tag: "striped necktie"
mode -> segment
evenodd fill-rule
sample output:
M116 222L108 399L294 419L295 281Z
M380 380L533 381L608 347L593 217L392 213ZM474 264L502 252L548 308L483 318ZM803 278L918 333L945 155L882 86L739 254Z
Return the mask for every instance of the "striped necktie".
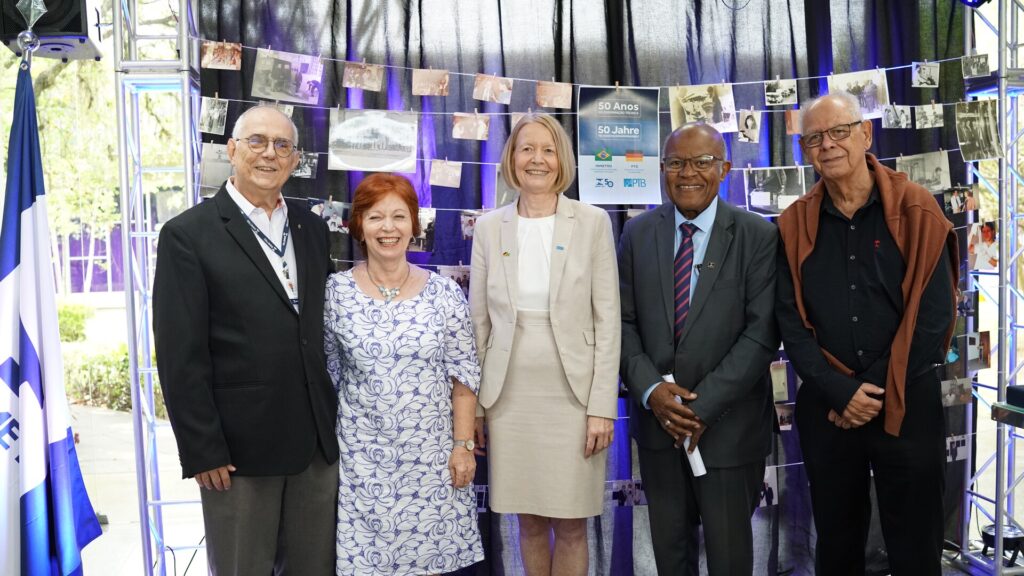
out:
M675 344L679 343L690 305L690 292L694 250L692 238L697 229L693 224L683 222L680 226L681 240L674 261L674 287L675 303L674 326Z

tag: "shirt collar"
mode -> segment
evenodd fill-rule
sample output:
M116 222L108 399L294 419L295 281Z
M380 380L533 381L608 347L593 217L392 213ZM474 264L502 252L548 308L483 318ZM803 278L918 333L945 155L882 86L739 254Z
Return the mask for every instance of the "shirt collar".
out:
M702 232L709 232L713 226L716 216L719 199L717 193L709 205L701 213L691 220L686 218L678 209L674 210L676 230L682 223L689 223L695 226Z
M832 215L846 219L846 216L841 213L835 206L828 191L824 190L824 197L820 209ZM874 203L881 202L877 185L873 187L868 200L858 211L862 210L870 206Z
M247 216L251 216L255 213L263 212L262 209L258 208L245 198L233 183L233 176L226 181L226 189L229 195L232 199ZM276 206L274 211L283 210L287 216L287 206L283 199L283 197L279 192Z

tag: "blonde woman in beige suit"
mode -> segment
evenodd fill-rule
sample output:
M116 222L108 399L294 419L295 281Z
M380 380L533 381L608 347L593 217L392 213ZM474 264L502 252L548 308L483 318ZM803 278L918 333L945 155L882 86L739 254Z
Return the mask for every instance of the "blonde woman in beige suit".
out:
M570 140L558 122L546 115L528 113L514 127L501 156L501 174L518 193L517 201L479 217L473 241L470 304L482 369L476 436L477 444L488 449L490 472L490 507L497 512L518 514L520 532L520 553L528 576L588 573L587 518L602 513L608 447L612 440L617 407L618 368L620 349L620 312L616 258L609 216L604 210L562 196L575 177L575 162Z

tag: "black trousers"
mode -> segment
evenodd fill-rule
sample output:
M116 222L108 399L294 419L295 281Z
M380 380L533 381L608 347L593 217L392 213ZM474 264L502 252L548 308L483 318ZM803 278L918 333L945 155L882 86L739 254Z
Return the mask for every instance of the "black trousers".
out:
M933 370L906 384L906 410L899 438L890 436L883 430L884 412L861 428L843 430L827 420L828 406L805 384L798 393L795 417L808 476L817 536L816 553L816 573L825 576L863 575L865 570L865 550L871 515L869 493L872 474L875 482L881 526L892 574L918 576L939 575L943 538L943 495L945 480L945 425L938 378Z
M724 468L708 468L706 475L694 479L687 459L682 449L651 450L640 447L638 451L641 474L648 505L652 541L658 574L665 576L697 575L699 566L699 526L703 525L705 551L710 576L748 576L753 573L753 539L750 519L759 502L765 467L764 460L736 467Z

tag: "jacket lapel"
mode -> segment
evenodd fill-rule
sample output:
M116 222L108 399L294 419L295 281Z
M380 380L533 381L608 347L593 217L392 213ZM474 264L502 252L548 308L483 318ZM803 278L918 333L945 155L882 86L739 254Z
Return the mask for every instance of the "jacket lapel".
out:
M315 288L308 277L309 267L302 255L311 253L308 248L310 228L303 226L302 212L293 206L288 206L288 217L291 239L294 244L294 252L296 264L295 278L298 283L299 301L299 314L303 310L304 304L311 296L310 289Z
M565 268L570 248L570 243L575 223L575 216L572 201L564 197L559 197L556 208L551 259L549 287L549 309L554 309L556 305L556 300Z
M655 270L659 271L659 283L661 290L665 312L664 316L668 321L670 334L674 331L673 325L675 296L673 287L674 271L674 259L675 223L674 212L675 208L673 204L667 203L658 208L660 212L660 218L656 225L655 233L656 255L656 263Z
M509 301L513 310L517 310L517 299L518 285L517 281L518 263L518 248L516 214L516 201L503 208L500 236L501 261L504 269Z
M214 198L221 217L224 221L225 228L243 251L290 310L295 311L277 275L263 250L259 245L259 241L250 228L237 204L230 197L224 186Z
M691 304L680 340L680 342L685 340L691 328L696 322L713 289L718 276L723 266L723 262L733 239L733 207L723 200L719 199L716 217L713 225L699 273L696 290L691 299Z

